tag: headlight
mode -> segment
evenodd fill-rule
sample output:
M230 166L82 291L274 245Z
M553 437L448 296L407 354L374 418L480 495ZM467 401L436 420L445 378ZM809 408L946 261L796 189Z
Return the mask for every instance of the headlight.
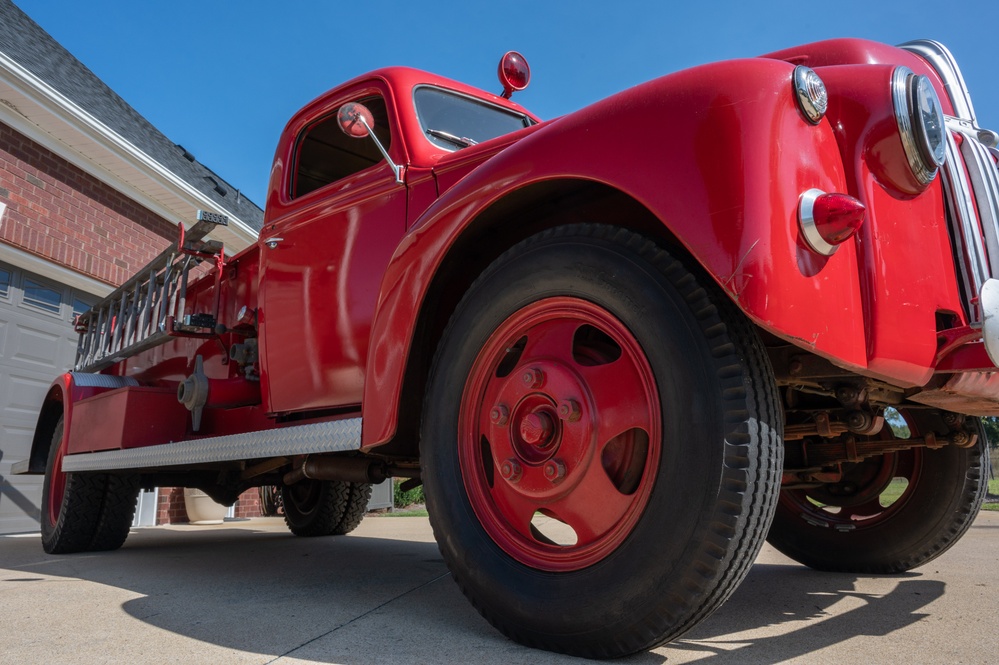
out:
M916 75L908 67L897 67L892 75L892 95L895 115L906 156L913 174L921 184L926 185L933 180L946 155L946 141L944 116L938 96L929 79L923 75Z

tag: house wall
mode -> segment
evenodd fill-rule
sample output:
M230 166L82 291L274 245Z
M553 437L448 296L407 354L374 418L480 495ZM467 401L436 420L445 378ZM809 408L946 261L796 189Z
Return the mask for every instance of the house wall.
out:
M176 227L105 184L4 124L0 122L0 199L8 205L0 231L0 240L111 285L119 285L163 250L176 236Z

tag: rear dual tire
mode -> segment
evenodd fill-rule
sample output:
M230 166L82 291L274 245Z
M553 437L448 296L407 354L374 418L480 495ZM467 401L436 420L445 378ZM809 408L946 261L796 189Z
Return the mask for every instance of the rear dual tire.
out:
M105 551L117 549L126 541L133 520L139 489L138 476L130 474L88 473L65 473L60 469L65 452L63 445L63 422L60 418L53 434L45 473L40 520L42 542L45 553L60 554L90 551Z
M371 484L305 479L293 485L281 487L281 499L286 525L294 535L305 537L317 537L348 534L359 525L365 514L372 489Z

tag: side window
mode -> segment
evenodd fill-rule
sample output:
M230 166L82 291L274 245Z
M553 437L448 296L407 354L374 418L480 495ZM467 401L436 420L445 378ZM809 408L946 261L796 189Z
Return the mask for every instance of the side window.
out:
M296 198L379 163L383 158L372 140L349 137L339 128L335 112L307 127L298 138L295 159L296 164L290 189L292 198ZM386 105L381 97L373 96L357 100L371 111L374 121L375 133L382 142L386 150L390 149L390 135Z

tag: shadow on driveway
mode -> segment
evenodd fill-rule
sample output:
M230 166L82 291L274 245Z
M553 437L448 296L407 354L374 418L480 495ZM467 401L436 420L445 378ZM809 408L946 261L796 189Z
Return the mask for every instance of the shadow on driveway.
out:
M138 661L173 660L194 649L215 662L268 662L281 658L343 663L399 662L558 663L577 659L530 650L508 641L480 618L452 581L426 526L416 541L410 532L421 518L367 518L355 536L315 539L293 537L274 519L228 524L221 528L143 529L132 533L124 548L116 552L55 557L44 555L36 538L6 538L1 541L0 590L6 601L0 609L0 623L19 627L8 654L42 656L29 633L55 630L62 611L78 630L111 631L108 642L121 648L114 659ZM883 591L861 591L856 576L813 572L801 566L758 562L740 589L712 618L674 644L617 662L770 663L800 657L859 635L886 636L923 618L922 608L943 595L945 583L915 574L882 579ZM49 602L65 605L51 608L36 625L31 616L10 623L5 615L24 602L36 606ZM96 599L94 584L110 588L126 617ZM54 654L57 661L73 656L72 644L67 652ZM75 588L53 582L86 581Z

